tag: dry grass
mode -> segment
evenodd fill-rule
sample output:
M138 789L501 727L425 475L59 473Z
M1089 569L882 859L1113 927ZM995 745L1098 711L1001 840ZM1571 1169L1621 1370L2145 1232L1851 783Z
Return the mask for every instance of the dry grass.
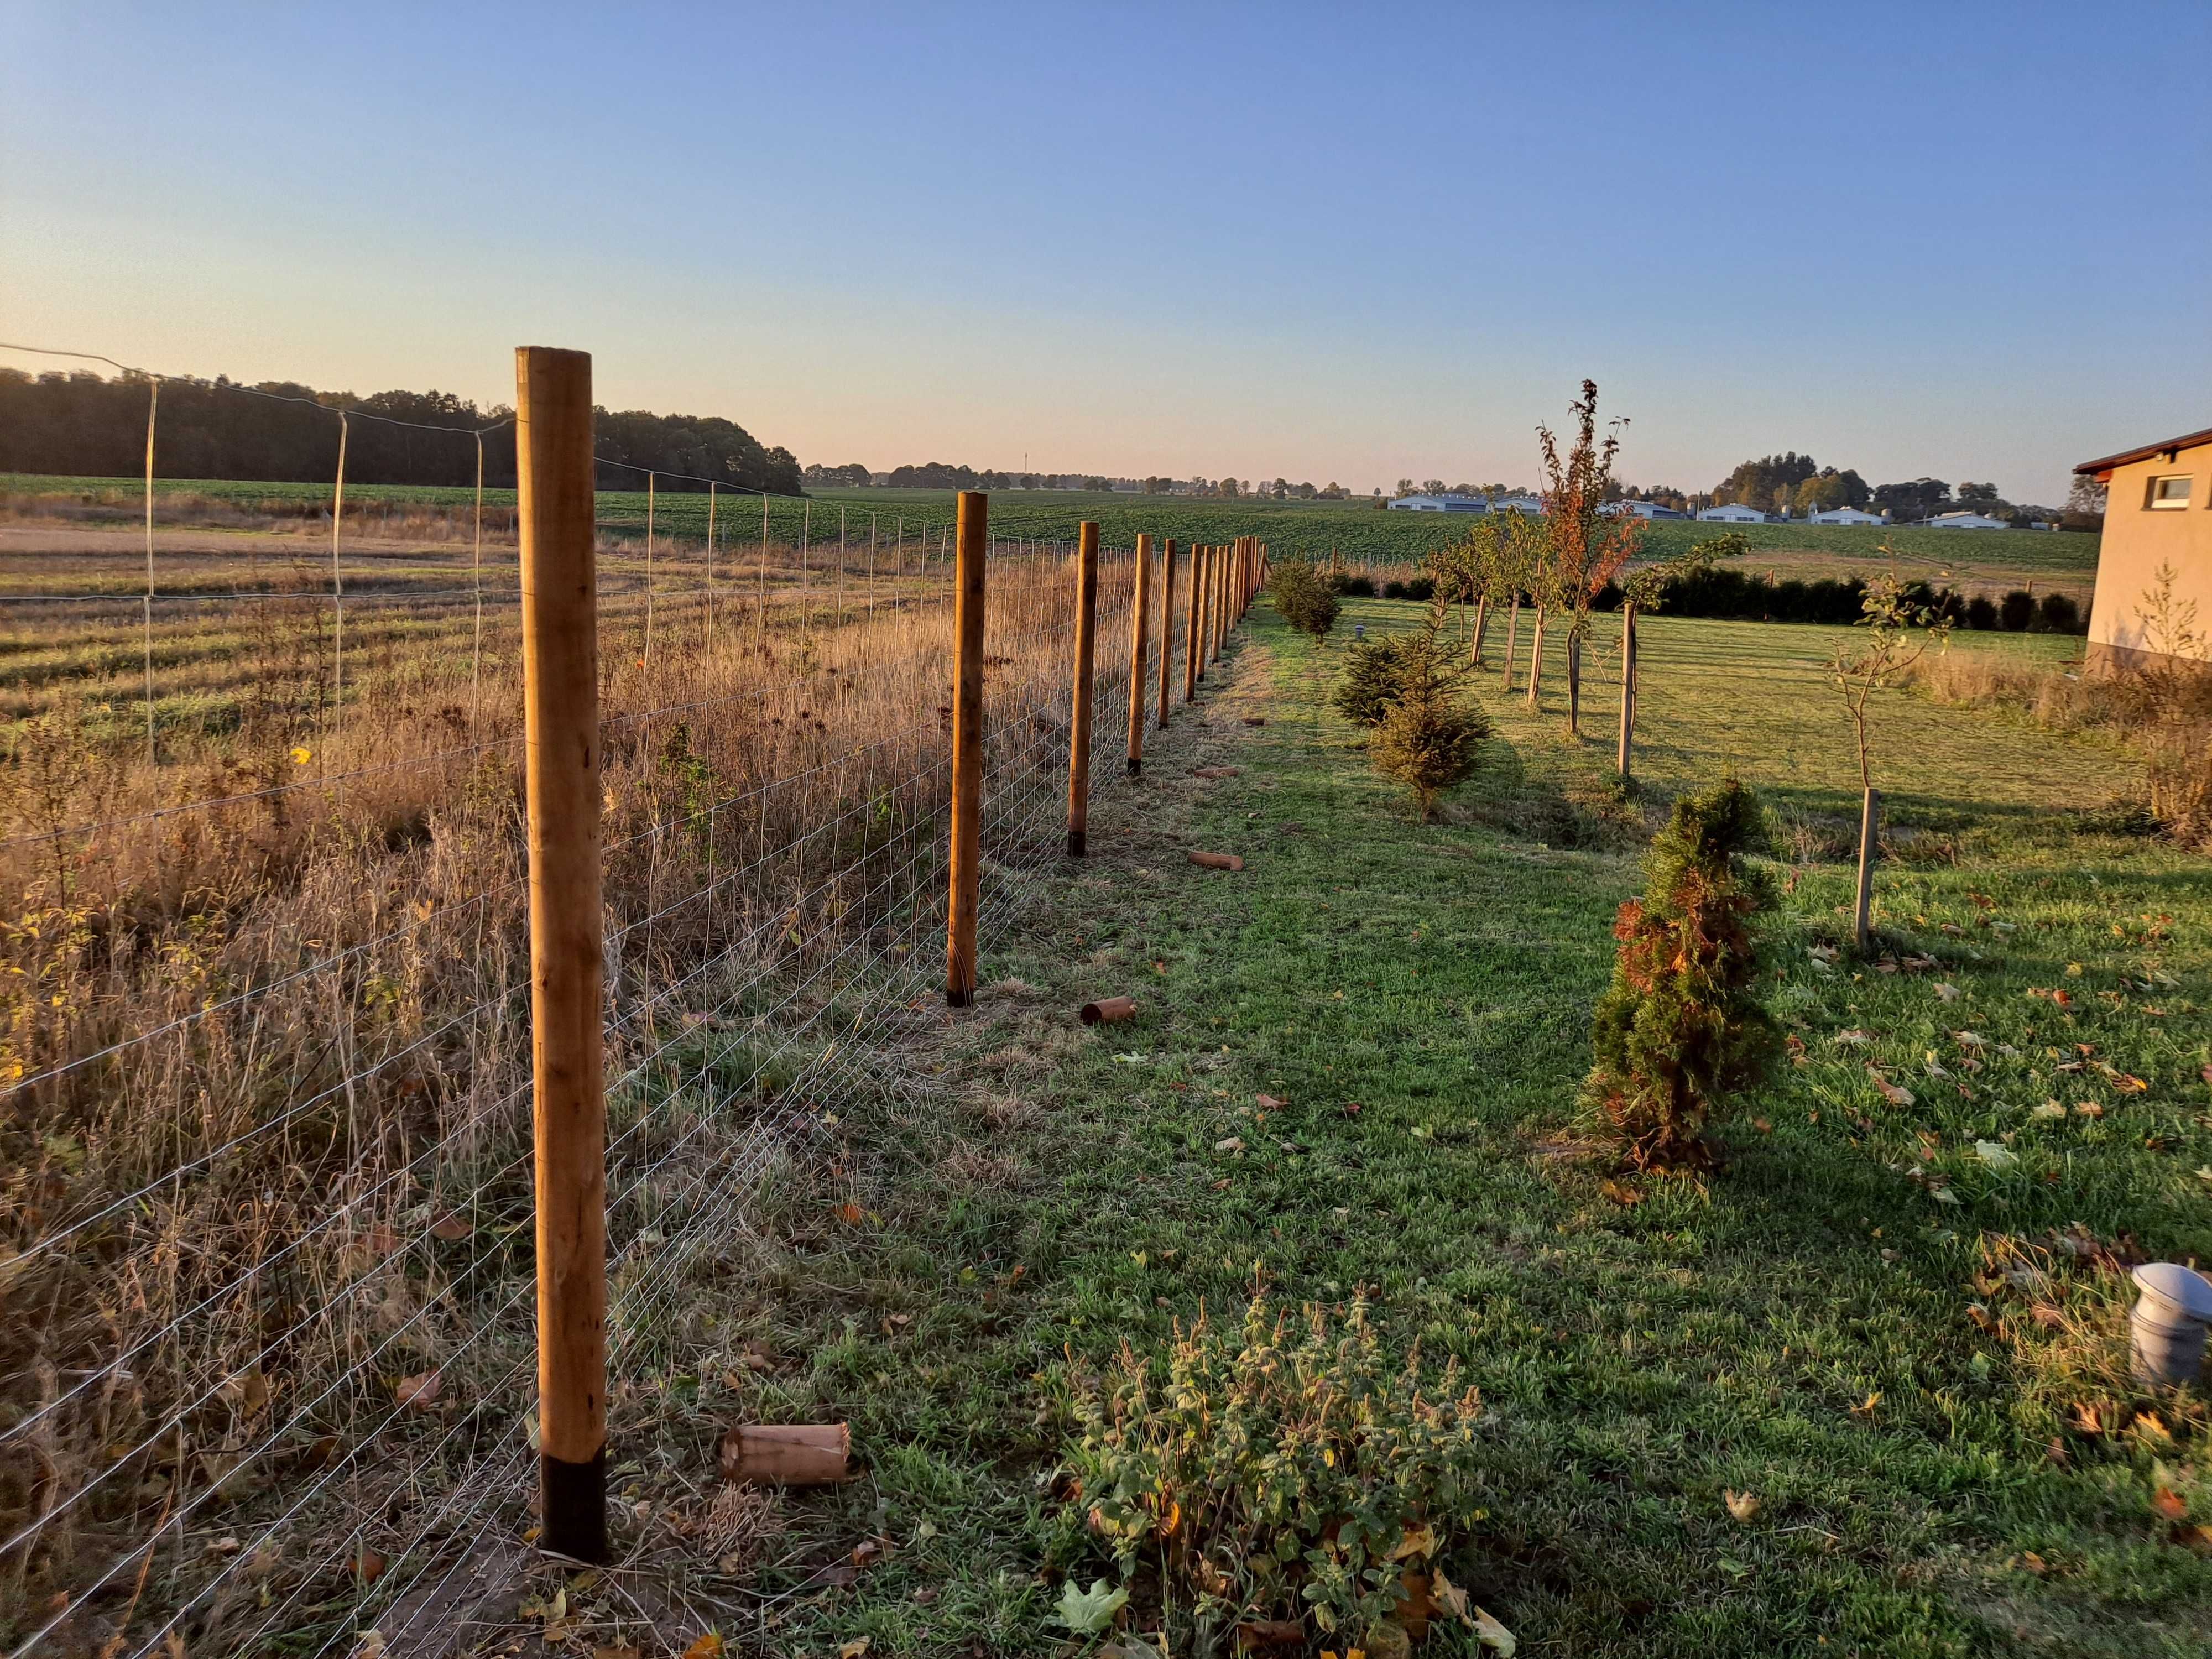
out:
M1912 682L1938 702L2010 710L2056 730L2106 729L2128 740L2143 756L2150 816L2185 846L2212 843L2212 677L2187 665L2095 673L2004 659L1980 651L1952 651L1924 656L1912 671Z
M519 676L509 649L472 659L467 613L428 616L410 638L349 638L343 701L335 696L327 596L281 591L220 622L232 717L164 729L158 766L147 763L143 728L101 717L97 692L59 672L27 679L29 708L0 764L0 1466L1 1634L31 1628L52 1596L109 1578L127 1591L152 1533L192 1538L324 1491L273 1581L309 1595L346 1547L347 1515L403 1516L420 1537L456 1517L441 1502L528 1401L528 982ZM693 1266L728 1251L763 1122L807 1121L831 1078L898 1024L868 998L924 972L936 931L948 770L950 586L939 580L830 582L779 568L763 598L654 606L651 647L639 595L603 615L601 647L611 1107L610 1192L620 1343L676 1340L651 1319ZM1066 580L1060 561L1036 553L996 562L989 628L987 860L1020 860L1049 838L1065 746ZM1129 562L1115 559L1102 582L1101 684L1125 661ZM185 1553L152 1574L139 1614L173 1602L224 1565ZM1100 749L1114 752L1119 727L1102 703Z

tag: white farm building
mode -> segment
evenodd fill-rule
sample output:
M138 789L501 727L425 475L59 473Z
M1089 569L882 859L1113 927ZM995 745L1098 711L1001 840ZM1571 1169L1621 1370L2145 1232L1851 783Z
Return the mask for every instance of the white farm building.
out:
M1704 508L1696 516L1700 521L1748 524L1767 522L1767 515L1750 507L1738 502Z
M1808 516L1808 523L1817 525L1878 526L1887 522L1881 516L1855 508L1845 507L1816 512Z
M1393 499L1388 505L1393 510L1469 513L1479 514L1491 511L1491 503L1486 496L1447 493L1440 495L1417 494Z
M1968 511L1958 511L1934 516L1926 521L1927 527L1966 530L2002 530L2009 527L2005 521Z
M1652 501L1638 500L1624 500L1606 504L1598 510L1612 516L1631 515L1647 520L1686 520L1690 514L1679 509Z

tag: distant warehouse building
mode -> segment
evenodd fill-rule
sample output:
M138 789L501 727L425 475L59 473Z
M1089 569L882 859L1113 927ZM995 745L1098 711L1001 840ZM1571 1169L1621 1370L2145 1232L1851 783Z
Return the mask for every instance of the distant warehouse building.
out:
M1767 514L1741 503L1730 503L1702 509L1696 516L1701 521L1747 524L1767 522Z
M1925 521L1927 527L1966 530L2004 530L2010 527L2007 521L1968 511L1956 511L1934 516Z
M1647 520L1688 520L1688 513L1657 502L1638 500L1624 500L1606 504L1600 510L1612 516L1631 515Z
M1816 512L1811 514L1806 521L1814 525L1880 526L1887 522L1883 516L1846 507Z
M1546 510L1541 498L1534 495L1516 495L1499 496L1492 502L1492 510L1500 513L1512 513L1529 516L1543 516Z
M2212 428L2082 463L2074 470L2107 485L2107 501L2088 637L2089 660L2106 668L2134 665L2159 656L2212 659L2212 640L2202 628L2161 627L2142 613L2154 608L2166 573L2171 572L2170 623L2192 610L2198 619L2212 616Z
M1491 503L1486 496L1448 493L1439 495L1416 494L1395 499L1387 504L1391 510L1469 513L1480 514L1491 511Z

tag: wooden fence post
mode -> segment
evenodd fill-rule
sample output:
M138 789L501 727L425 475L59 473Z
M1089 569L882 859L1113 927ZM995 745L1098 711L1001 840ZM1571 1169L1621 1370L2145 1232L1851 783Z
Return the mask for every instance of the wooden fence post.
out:
M1159 641L1159 665L1158 673L1158 725L1164 730L1170 717L1171 659L1176 605L1175 579L1176 544L1171 537L1164 541L1162 577L1162 616Z
M1094 685L1098 543L1098 524L1084 520L1079 529L1067 802L1067 852L1071 857L1085 857L1086 832Z
M981 492L961 491L957 498L957 553L955 616L956 665L952 747L952 787L949 885L946 1000L953 1007L966 1007L973 1002L977 974L976 932L980 886L985 605L988 496Z
M1152 536L1139 533L1136 544L1134 586L1132 609L1132 635L1129 679L1127 755L1127 771L1131 777L1141 775L1146 713L1146 666L1152 562Z
M1191 563L1187 604L1186 642L1183 695L1185 702L1194 701L1203 631L1203 574L1206 565L1208 549L1194 546L1191 550Z
M601 866L592 403L589 354L528 346L518 349L516 405L532 981L535 1213L542 1540L546 1550L589 1562L608 1559L605 1504L606 1300Z

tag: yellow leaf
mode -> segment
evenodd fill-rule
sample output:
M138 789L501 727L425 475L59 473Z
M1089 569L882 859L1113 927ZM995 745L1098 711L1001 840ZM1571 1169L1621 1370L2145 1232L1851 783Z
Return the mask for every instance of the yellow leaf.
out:
M1760 1499L1752 1493L1724 1489L1723 1497L1729 1513L1739 1522L1748 1523L1757 1517L1762 1507Z
M864 1636L844 1643L838 1650L838 1659L861 1659L871 1649L872 1638Z
M699 1637L685 1650L683 1659L719 1659L724 1650L725 1642L719 1633L710 1630Z
M1494 1649L1504 1659L1511 1659L1517 1648L1517 1640L1509 1630L1478 1606L1471 1610L1479 1638L1482 1644Z
M1437 1540L1431 1528L1425 1522L1406 1528L1388 1558L1390 1561L1398 1561L1414 1557L1425 1558L1434 1553L1437 1547Z

